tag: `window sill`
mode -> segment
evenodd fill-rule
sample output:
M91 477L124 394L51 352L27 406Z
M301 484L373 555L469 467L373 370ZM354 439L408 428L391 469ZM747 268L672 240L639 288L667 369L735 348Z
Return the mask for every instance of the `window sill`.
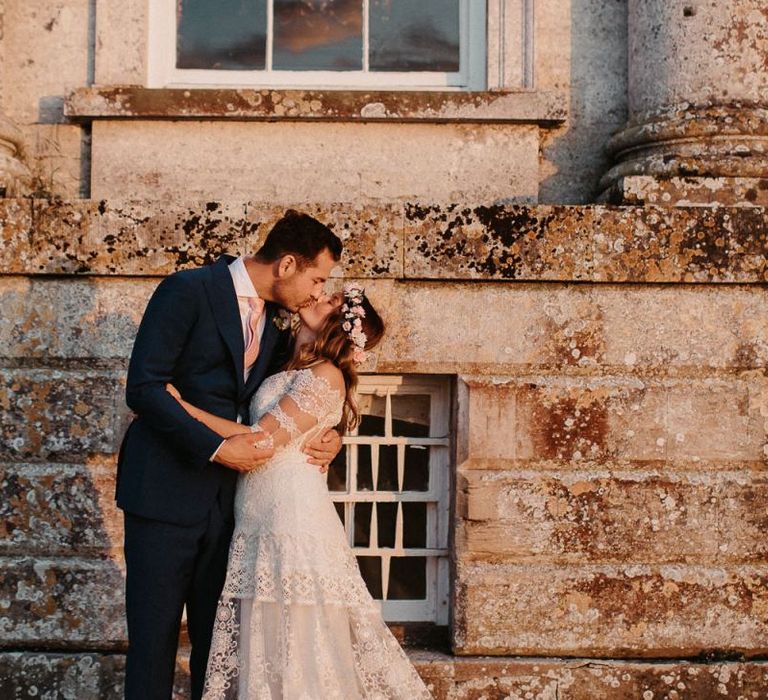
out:
M568 102L566 93L534 91L495 92L373 91L238 89L153 89L134 86L105 86L77 89L66 99L64 113L72 121L91 121L96 119L175 120L291 121L323 121L459 123L533 123L544 126L554 126L566 120Z

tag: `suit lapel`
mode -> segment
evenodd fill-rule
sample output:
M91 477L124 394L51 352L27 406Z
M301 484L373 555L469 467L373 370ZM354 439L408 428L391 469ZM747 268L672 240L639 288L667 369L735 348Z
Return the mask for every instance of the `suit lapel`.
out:
M249 375L248 380L245 384L243 394L247 396L254 391L256 387L261 381L269 365L272 353L279 336L279 331L273 321L279 307L272 302L266 302L265 307L265 326L260 340L259 353Z
M233 282L227 265L236 259L232 256L222 255L216 263L210 269L210 277L206 282L206 287L217 327L231 355L236 371L239 392L243 390L244 382L243 364L244 360L244 343L241 319Z

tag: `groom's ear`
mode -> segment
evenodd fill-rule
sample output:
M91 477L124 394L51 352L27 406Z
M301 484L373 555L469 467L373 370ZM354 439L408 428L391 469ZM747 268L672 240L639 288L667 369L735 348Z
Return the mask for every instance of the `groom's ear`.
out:
M277 276L280 278L290 277L298 268L297 261L294 255L290 254L286 254L279 259L277 267Z

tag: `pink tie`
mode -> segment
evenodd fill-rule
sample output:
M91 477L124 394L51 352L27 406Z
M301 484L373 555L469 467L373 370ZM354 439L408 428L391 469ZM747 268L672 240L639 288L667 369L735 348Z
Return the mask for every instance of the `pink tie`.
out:
M247 326L246 330L247 334L245 351L244 356L244 366L247 370L255 361L259 352L259 337L257 331L258 323L264 308L264 301L259 297L253 298L248 298L250 310L247 320Z

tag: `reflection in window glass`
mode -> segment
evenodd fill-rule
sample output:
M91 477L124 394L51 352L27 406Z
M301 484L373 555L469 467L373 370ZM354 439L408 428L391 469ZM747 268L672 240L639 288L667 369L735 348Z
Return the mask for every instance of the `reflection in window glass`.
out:
M325 70L338 71L362 69L362 26L363 22L362 0L274 0L274 43L273 68L280 70Z
M460 62L459 39L459 0L420 0L416 2L409 0L370 0L370 47L369 58L371 71L435 71L454 72L459 71Z
M176 67L187 69L213 69L224 70L265 69L267 16L266 11L266 0L218 0L214 3L209 0L178 0L177 11L177 46Z

